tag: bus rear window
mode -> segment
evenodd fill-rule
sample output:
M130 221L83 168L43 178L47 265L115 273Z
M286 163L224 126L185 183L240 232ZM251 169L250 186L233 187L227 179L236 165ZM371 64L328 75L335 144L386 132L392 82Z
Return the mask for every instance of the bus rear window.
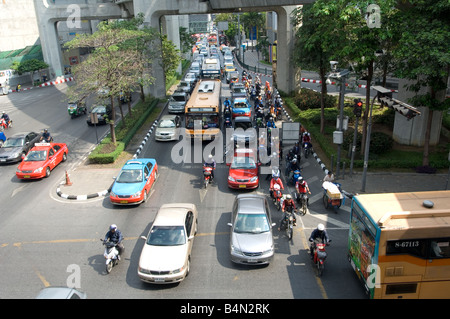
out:
M386 295L400 294L415 293L416 293L417 289L417 283L412 283L410 284L390 284L386 286Z

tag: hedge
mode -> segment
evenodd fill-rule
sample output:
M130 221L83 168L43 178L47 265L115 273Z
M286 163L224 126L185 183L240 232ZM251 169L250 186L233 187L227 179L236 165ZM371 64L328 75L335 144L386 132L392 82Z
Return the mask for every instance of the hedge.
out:
M151 114L159 101L158 99L153 99L150 103L140 102L134 108L131 117L128 114L116 127L116 147L114 151L110 153L102 153L102 150L106 145L111 144L111 140L110 135L103 139L99 145L95 148L88 158L92 163L105 164L114 163L130 142L135 134L142 126Z

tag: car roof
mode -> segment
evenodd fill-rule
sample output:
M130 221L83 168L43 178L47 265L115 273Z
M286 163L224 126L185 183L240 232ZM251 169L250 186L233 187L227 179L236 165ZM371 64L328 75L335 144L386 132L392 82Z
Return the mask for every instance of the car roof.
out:
M265 197L261 195L245 194L241 194L236 197L236 199L239 203L239 210L238 208L239 213L251 214L255 214L266 213L264 202L265 202Z
M36 143L32 149L33 150L46 150L52 147L53 146L59 144L57 143Z
M138 159L134 159L130 160L127 161L122 168L123 169L134 169L141 168L149 162L153 162L151 163L154 164L157 162L153 159L139 158Z
M67 299L73 291L77 291L76 289L67 287L47 287L43 289L42 289L38 295L37 294L36 299ZM84 295L84 293L78 291L80 295Z
M196 211L196 207L194 204L186 203L176 203L174 204L165 204L161 206L156 216L152 226L181 226L185 224L185 220L186 212L190 210L191 211Z
M174 120L179 116L177 115L165 115L161 117L160 121L165 120Z
M20 133L15 133L15 134L10 136L9 138L15 138L24 137L29 134L31 133L35 133L33 132L18 132ZM37 134L36 132L35 134Z

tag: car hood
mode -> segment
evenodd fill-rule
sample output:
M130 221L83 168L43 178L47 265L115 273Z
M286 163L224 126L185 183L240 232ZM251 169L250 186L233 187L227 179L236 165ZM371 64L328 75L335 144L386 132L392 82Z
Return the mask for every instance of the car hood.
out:
M18 169L21 170L34 170L38 168L42 167L45 161L23 161L19 164Z
M9 147L5 148L3 147L1 148L0 149L0 156L11 156L16 153L19 152L19 153L22 152L22 147Z
M176 128L156 128L155 134L165 134L163 133L170 134L174 134L176 132Z
M145 244L142 250L139 262L139 267L149 270L162 271L168 271L180 268L184 265L186 258L188 248L188 244L183 245L171 246L156 246Z
M113 186L111 190L111 191L117 195L131 195L137 192L142 190L144 186L144 182L132 183L122 183L114 182Z
M232 245L239 248L242 252L261 252L269 250L273 245L272 233L269 231L262 233L257 234L245 233L232 233Z
M257 168L253 169L234 169L230 168L229 173L229 175L235 179L250 179L255 176L257 175Z

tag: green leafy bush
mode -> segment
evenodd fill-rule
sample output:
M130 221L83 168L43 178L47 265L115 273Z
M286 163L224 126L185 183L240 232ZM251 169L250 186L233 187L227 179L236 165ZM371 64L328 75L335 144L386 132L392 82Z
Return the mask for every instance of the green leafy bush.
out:
M316 109L321 107L321 94L312 90L302 88L299 93L296 94L293 98L293 102L297 105L299 109L304 110L312 109ZM333 108L337 107L337 97L330 95L325 96L325 103L324 108Z

